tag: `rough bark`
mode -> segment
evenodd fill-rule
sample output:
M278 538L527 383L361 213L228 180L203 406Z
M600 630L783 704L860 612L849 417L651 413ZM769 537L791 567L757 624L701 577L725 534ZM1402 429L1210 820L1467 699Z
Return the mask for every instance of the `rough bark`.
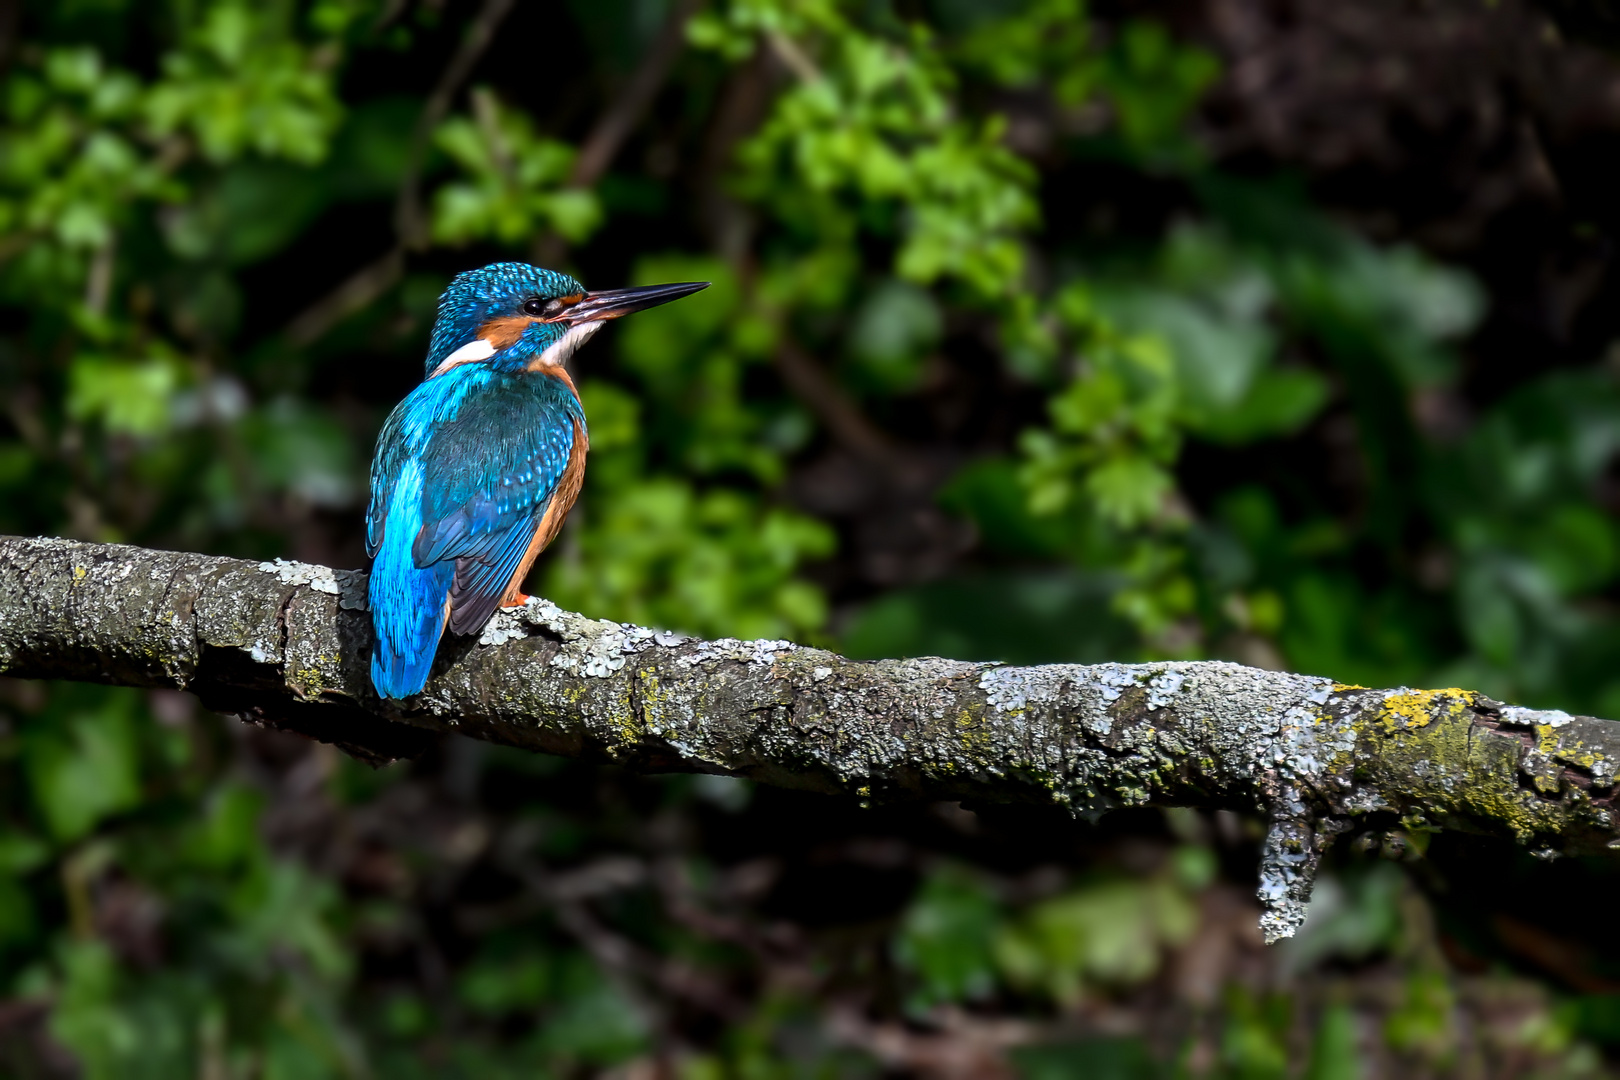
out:
M0 673L189 690L208 707L332 742L374 763L409 755L438 730L550 753L607 760L644 771L705 771L869 800L924 799L1058 803L1083 816L1127 806L1176 805L1258 812L1269 822L1259 888L1268 938L1287 936L1302 922L1315 868L1332 837L1354 829L1459 829L1514 838L1547 855L1620 848L1612 813L1620 724L1506 705L1467 690L1370 689L1220 662L1014 666L927 658L859 662L784 641L705 640L583 617L539 599L496 616L480 638L447 642L426 691L402 707L379 701L369 683L364 574L284 561L269 563L50 539L0 538Z

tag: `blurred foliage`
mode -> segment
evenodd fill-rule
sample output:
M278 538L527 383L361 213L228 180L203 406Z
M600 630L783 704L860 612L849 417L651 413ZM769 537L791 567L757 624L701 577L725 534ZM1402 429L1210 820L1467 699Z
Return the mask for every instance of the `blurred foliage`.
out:
M1378 685L1461 684L1542 706L1620 716L1614 468L1620 445L1620 392L1603 334L1547 332L1522 348L1568 353L1563 364L1502 363L1486 323L1519 302L1415 234L1359 229L1295 171L1224 157L1199 116L1225 76L1216 52L1177 27L1070 0L879 2L714 0L672 30L679 54L641 114L628 81L684 7L656 0L541 6L365 0L77 0L24 5L0 92L0 528L356 565L368 441L416 377L437 294L454 271L497 259L546 257L597 285L709 279L703 296L629 320L578 358L593 447L587 492L533 586L566 607L708 635L808 638L864 656L936 654L1026 662L1221 656ZM0 1073L25 1077L683 1076L1121 1076L1593 1075L1620 1041L1620 944L1537 923L1548 869L1506 853L1426 844L1373 820L1363 843L1416 870L1347 856L1324 880L1300 938L1263 953L1254 934L1253 839L1240 819L1176 812L1090 826L992 808L864 809L708 777L653 780L448 740L424 761L373 775L321 748L201 716L182 696L3 682L0 692ZM581 150L603 132L622 141L606 173L583 175ZM1573 868L1560 895L1613 895L1602 867ZM1505 886L1522 900L1511 913L1454 902Z

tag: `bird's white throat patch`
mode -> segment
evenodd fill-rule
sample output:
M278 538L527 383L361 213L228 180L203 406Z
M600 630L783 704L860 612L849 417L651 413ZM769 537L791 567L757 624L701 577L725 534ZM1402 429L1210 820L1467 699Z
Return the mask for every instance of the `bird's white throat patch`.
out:
M602 321L594 320L575 325L569 328L563 337L548 347L537 357L532 366L559 366L565 363L581 345L582 345L604 325Z
M602 327L602 321L590 321L570 327L562 338L550 345L528 364L531 369L560 366L566 362L578 348ZM448 355L434 370L432 375L437 376L460 364L479 362L489 359L499 351L489 340L481 337L474 339Z

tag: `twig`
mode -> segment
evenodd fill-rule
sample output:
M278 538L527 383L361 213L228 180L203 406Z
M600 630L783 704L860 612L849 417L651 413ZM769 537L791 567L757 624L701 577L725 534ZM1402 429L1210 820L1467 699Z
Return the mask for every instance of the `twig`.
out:
M373 302L403 277L406 253L426 247L430 232L421 207L420 176L431 134L447 113L452 100L494 38L496 30L511 10L515 0L486 0L419 113L403 169L394 212L395 244L293 319L284 332L290 344L304 347L328 333L338 322Z
M681 0L675 6L632 77L594 126L582 145L570 178L571 185L587 188L600 179L630 133L641 120L684 49L686 24L699 7L702 0Z
M685 47L685 26L702 0L678 0L633 75L599 118L582 144L570 174L569 187L590 188L600 180L630 134L640 123ZM533 244L532 259L538 265L553 266L562 261L566 253L566 241L553 230L546 230Z
M365 308L395 284L403 274L405 255L403 247L395 246L371 263L358 270L335 289L294 319L284 331L290 344L299 347L307 346L317 340L343 319Z
M777 369L787 387L816 417L839 445L872 465L879 466L901 489L912 489L936 473L894 440L867 417L858 404L808 352L790 340L784 340L773 355Z
M792 39L779 31L769 31L765 37L773 53L802 81L808 83L820 82L824 76L814 62Z
M414 129L396 203L395 226L400 243L412 251L426 245L428 237L427 224L420 205L420 175L429 141L434 130L447 114L452 100L491 43L500 24L512 10L514 0L486 0L469 26L460 45L443 72L425 104Z

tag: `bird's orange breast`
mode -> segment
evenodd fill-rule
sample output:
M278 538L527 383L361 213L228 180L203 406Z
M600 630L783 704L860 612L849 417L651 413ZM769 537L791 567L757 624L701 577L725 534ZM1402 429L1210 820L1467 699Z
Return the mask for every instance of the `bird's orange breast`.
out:
M583 424L578 418L573 420L574 438L568 460L544 512L536 524L534 535L501 599L502 607L511 604L520 593L522 584L535 559L552 541L560 530L569 511L576 501L582 487L588 444L588 434ZM563 372L561 376L572 387L571 382Z

